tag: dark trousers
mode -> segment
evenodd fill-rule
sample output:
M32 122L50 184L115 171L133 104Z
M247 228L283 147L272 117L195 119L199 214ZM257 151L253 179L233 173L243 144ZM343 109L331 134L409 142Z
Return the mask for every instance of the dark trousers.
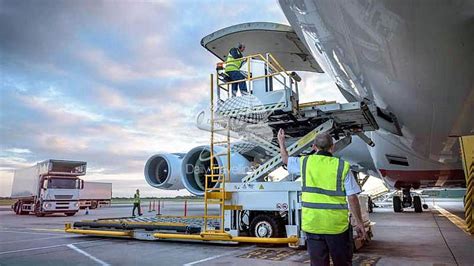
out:
M138 207L138 215L140 216L142 215L141 208L140 204L138 203L134 203L132 212L132 216L135 216L135 211Z
M248 94L247 86L245 81L241 81L243 82L234 83L230 84L232 85L232 95L235 96L236 96L238 88L239 86L240 88L241 94L244 95ZM229 71L231 72L227 72L227 73L232 81L234 81L241 80L247 78L239 71Z
M307 233L307 244L308 252L310 256L312 266L318 266L322 265L326 266L330 265L329 255L331 256L334 266L352 265L353 246L352 231L351 226L348 230L340 234L335 235L323 234L315 234Z

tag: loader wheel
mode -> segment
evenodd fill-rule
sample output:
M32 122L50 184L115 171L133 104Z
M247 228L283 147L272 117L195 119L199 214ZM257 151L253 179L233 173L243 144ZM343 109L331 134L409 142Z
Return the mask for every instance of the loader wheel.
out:
M264 238L273 238L284 237L285 233L285 228L282 219L274 215L268 214L258 214L252 221L250 225L250 232L251 236L255 237Z
M422 207L421 198L418 196L414 196L413 198L414 202L413 200L414 209L416 213L421 213L422 211Z
M394 196L393 199L393 206L394 212L401 212L403 211L402 204L401 200L399 196Z

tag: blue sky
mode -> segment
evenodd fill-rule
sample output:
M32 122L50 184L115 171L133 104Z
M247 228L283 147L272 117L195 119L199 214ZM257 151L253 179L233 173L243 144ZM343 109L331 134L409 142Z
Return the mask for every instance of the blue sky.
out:
M187 193L156 190L147 185L143 177L143 167L148 157L159 151L183 152L208 142L208 134L194 127L195 115L208 105L208 75L213 72L216 58L200 46L201 38L216 30L242 22L267 21L288 24L276 1L239 1L237 6L229 1L42 1L8 1L0 0L0 196L9 196L13 169L32 165L36 162L50 158L83 160L88 162L88 174L85 180L114 182L114 196L130 196L137 186L147 196L167 196ZM302 89L310 101L322 98L340 100L341 96L322 74L308 74Z

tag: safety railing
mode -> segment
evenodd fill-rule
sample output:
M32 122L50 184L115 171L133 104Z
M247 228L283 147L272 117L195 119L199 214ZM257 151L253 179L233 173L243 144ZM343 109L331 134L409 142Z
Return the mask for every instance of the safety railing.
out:
M298 94L298 88L295 84L299 81L295 77L295 72L288 72L271 53L266 53L265 55L259 54L255 54L243 57L239 59L244 63L240 64L243 66L240 71L243 72L242 69L246 70L245 77L244 79L236 80L229 80L230 78L225 72L225 62L219 62L216 69L217 71L217 99L221 100L222 98L221 90L229 93L225 94L232 98L232 95L230 92L232 84L246 82L248 93L252 95L253 87L253 82L258 80L267 79L267 80L272 79L270 90L274 91L275 86L273 86L274 82L280 84L283 89L291 89L293 93ZM263 63L265 68L265 74L261 75L254 75L254 63L260 63L259 66Z

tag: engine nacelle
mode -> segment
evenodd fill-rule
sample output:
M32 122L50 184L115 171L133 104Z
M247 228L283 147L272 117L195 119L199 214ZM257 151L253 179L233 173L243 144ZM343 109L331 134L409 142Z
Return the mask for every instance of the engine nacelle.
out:
M162 153L151 156L146 163L144 171L145 178L148 184L156 188L167 190L177 190L185 188L182 182L181 167L182 161L184 154L179 154Z
M204 195L205 185L205 175L210 173L210 146L198 146L189 151L183 159L182 166L182 175L183 179L182 182L189 192L195 195ZM239 153L234 152L231 153L230 172L230 180L233 182L238 182L245 176L246 176L251 169L251 165L249 161ZM214 157L214 165L221 168L218 173L227 175L227 161L226 148L222 147L214 147L214 153L219 155ZM207 185L210 187L217 187L218 183L209 181Z

